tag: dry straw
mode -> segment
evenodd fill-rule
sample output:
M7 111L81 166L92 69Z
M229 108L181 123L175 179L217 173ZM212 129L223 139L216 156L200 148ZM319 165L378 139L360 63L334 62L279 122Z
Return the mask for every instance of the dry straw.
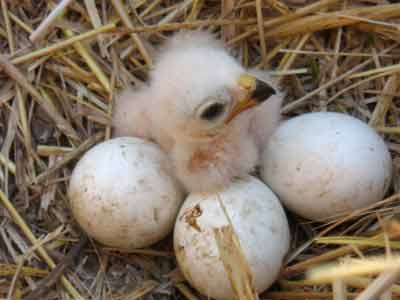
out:
M338 111L355 116L374 127L386 140L392 153L394 165L394 179L386 200L346 216L338 216L320 223L304 221L290 214L292 226L292 247L278 282L271 291L260 295L259 299L377 299L400 299L397 251L399 247L397 223L391 222L399 212L400 168L399 70L400 49L399 45L400 5L396 1L376 0L232 0L213 1L195 0L83 0L0 1L0 299L21 299L41 294L40 299L202 299L183 279L176 267L170 238L149 249L133 250L125 253L99 245L93 241L78 248L82 233L71 218L66 191L72 167L86 150L110 136L113 97L115 93L129 84L140 86L145 82L160 45L171 33L183 29L209 29L230 46L232 54L246 66L264 68L277 77L287 94L282 112L288 117L310 111ZM335 267L325 281L303 278L308 269L338 262L346 257L359 260L357 268ZM235 251L223 254L227 266L232 268L232 258L242 258L240 244L228 230L219 236L221 244L234 245ZM233 284L244 287L241 298L256 298L250 292L251 280L245 276L235 276L241 280ZM243 261L234 266L236 274L248 274L248 265ZM378 255L379 259L368 259L372 255Z

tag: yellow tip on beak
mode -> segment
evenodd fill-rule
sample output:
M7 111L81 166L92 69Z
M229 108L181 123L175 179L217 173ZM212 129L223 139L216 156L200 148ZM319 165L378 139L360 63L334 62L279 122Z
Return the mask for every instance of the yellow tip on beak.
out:
M225 122L228 123L234 119L237 115L262 103L268 99L272 95L276 93L274 88L265 82L258 79L253 76L248 74L243 74L238 80L238 84L240 88L244 90L246 94L244 98L236 102Z

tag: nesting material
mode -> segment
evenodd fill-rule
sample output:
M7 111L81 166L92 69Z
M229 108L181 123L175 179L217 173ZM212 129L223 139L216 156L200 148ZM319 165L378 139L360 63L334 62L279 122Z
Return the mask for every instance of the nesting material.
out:
M265 181L279 196L282 201L289 209L306 218L317 220L348 212L365 207L372 203L382 200L390 184L392 167L391 156L383 140L371 127L357 119L344 114L322 112L318 113L310 113L291 119L280 126L273 135L267 145L263 155L263 163L262 176Z
M198 290L205 295L218 300L233 299L234 297L229 279L220 256L214 232L228 225L232 224L234 231L238 238L243 252L251 271L254 285L257 292L261 292L268 288L274 281L281 267L282 260L289 247L289 228L285 213L279 201L270 189L255 177L248 177L234 183L219 193L201 194L191 194L185 201L179 213L174 230L174 248L179 266L187 280Z
M168 234L172 228L183 197L180 187L169 172L169 162L156 145L136 138L117 138L99 144L90 150L83 156L74 169L70 182L69 191L70 205L74 216L83 229L93 238L106 245L119 248L130 249L148 246L160 240Z
M302 279L307 268L351 256L366 257L371 253L382 255L398 249L398 243L394 238L400 229L388 231L384 223L398 215L400 200L400 163L399 90L400 50L398 28L400 20L400 2L392 0L324 0L222 1L199 1L195 0L141 1L54 0L16 1L0 0L0 165L0 299L149 299L168 298L198 299L199 295L177 276L170 240L166 239L150 249L135 249L126 254L90 242L77 254L75 248L83 233L75 225L68 204L66 192L71 173L76 163L87 150L111 135L111 117L116 109L116 95L131 84L136 89L149 80L149 73L159 58L155 50L174 34L184 29L210 30L218 40L225 40L233 57L246 69L265 68L281 85L286 94L282 109L285 118L311 111L339 111L362 120L383 134L393 158L393 182L385 200L376 203L329 223L306 222L291 215L294 229L291 234L292 251L289 255L288 264L283 267L281 280L272 291L261 295L261 299L350 299L366 295L361 293L374 275L346 279L347 291L338 293L331 285ZM390 289L394 299L400 297L400 286L396 284ZM31 42L30 35L46 28L39 40ZM231 161L243 160L242 151L236 151ZM72 260L70 254L76 252Z

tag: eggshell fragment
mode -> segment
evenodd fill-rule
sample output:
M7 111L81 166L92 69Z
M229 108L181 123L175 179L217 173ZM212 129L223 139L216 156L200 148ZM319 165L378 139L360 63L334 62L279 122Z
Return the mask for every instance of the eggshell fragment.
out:
M68 191L72 212L77 221L86 232L95 239L108 246L129 249L148 246L162 239L172 230L176 216L184 196L181 188L171 174L168 160L166 156L156 145L138 138L128 138L124 137L108 140L97 145L85 153L73 170Z
M269 188L259 180L251 176L233 183L224 190L218 193L200 194L191 194L185 201L179 212L174 232L174 249L180 269L192 286L205 295L218 300L233 299L233 294L230 282L221 260L214 234L214 228L220 229L230 224L221 204L225 207L227 214L231 220L234 229L251 271L256 291L260 293L269 287L274 281L280 270L283 258L289 248L289 231L287 218L279 201Z
M392 171L392 164L390 154L382 138L370 127L365 123L353 117L340 113L321 112L305 114L286 121L275 131L265 148L262 159L262 177L288 209L308 219L319 220L365 207L382 199L390 184Z

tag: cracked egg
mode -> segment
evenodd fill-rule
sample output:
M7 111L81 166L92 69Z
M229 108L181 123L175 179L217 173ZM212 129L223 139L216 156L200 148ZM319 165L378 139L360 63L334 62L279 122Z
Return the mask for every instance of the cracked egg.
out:
M231 286L230 276L227 272L230 268L226 267L219 249L215 235L215 231L225 231L230 227L240 243L240 251L243 255L244 263L248 268L250 277L256 292L260 293L269 287L275 280L280 270L284 256L288 250L290 233L285 213L278 199L266 185L254 177L248 177L234 182L220 192L190 194L180 209L174 231L174 249L178 264L184 276L191 285L204 295L218 300L233 299L233 290Z

